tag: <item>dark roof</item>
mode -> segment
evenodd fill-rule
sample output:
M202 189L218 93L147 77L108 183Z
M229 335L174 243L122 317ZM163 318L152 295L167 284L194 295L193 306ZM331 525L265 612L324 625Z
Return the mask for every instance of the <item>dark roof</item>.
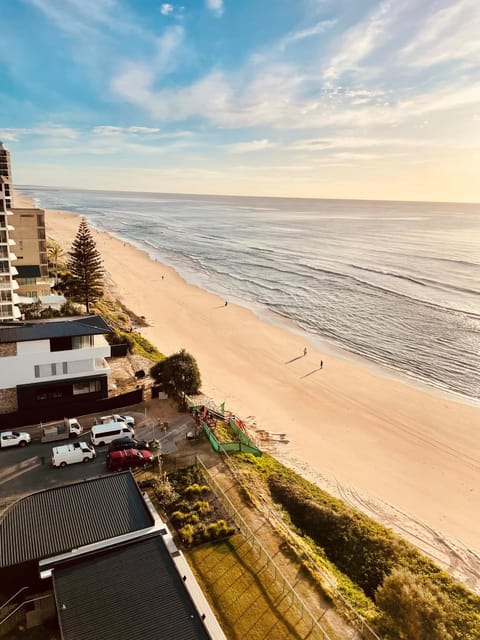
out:
M41 276L40 265L14 265L18 272L18 277L22 278L37 277Z
M63 640L117 640L122 637L131 640L185 640L208 639L208 634L160 535L156 536L99 554L93 554L90 559L83 559L68 566L55 567L53 571L54 588L62 636Z
M104 476L81 482L37 492L15 503L3 513L0 519L0 567L6 567L67 552L79 547L150 527L154 521L132 475L128 472L109 476Z
M47 339L59 337L67 337L91 335L98 335L112 333L111 329L102 317L97 315L81 316L68 317L60 319L40 320L36 320L21 322L8 322L0 323L0 343L24 342L26 341Z

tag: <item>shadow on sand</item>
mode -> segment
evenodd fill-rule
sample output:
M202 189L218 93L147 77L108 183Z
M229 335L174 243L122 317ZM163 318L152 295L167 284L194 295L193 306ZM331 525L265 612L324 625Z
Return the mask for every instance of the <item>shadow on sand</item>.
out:
M285 362L285 364L289 364L297 360L305 357L305 354L303 354L301 355L296 357L290 360Z
M305 378L317 372L322 370L322 367L320 367L318 368L313 370L306 374L305 374L299 378L301 379Z

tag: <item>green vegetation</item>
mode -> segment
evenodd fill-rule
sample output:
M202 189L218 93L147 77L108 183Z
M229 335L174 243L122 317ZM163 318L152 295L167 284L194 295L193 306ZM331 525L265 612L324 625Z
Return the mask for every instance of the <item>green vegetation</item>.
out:
M282 590L269 571L262 570L263 562L259 563L258 557L245 542L242 536L235 535L224 541L186 549L186 555L203 591L220 620L226 636L232 639L264 640L268 639L281 640L297 640L308 638L315 640L320 636L311 632L311 627L296 607L292 607L288 590Z
M227 523L224 517L223 508L216 503L216 499L208 485L204 484L204 478L201 471L198 467L190 467L169 476L162 482L157 482L154 489L156 498L162 508L169 516L170 520L176 529L183 544L188 547L193 545L225 538L235 533L235 528ZM201 494L202 500L197 499Z
M238 437L236 432L231 428L229 424L220 420L215 421L215 426L213 430L213 433L218 443L234 442L238 442Z
M70 276L67 287L71 298L75 301L85 305L87 313L90 313L91 305L97 300L102 297L104 285L103 281L104 275L102 260L97 248L86 219L82 218L75 238L69 253L68 267Z
M153 362L157 362L164 358L163 354L145 338L140 334L132 330L132 321L139 324L142 323L140 319L127 309L118 301L107 295L94 303L94 311L102 316L108 324L113 329L113 334L106 337L110 345L121 344L128 344L128 352L137 354L147 358Z
M257 458L248 453L234 458L242 473L245 492L255 501L254 493L260 485L283 510L285 519L296 528L310 557L334 575L340 591L364 617L368 618L387 639L395 640L474 640L480 637L480 598L457 582L411 545L381 525L308 482L267 455ZM313 577L316 570L309 559L305 564Z
M199 392L201 384L201 379L199 369L194 357L182 349L182 350L156 363L150 370L150 374L156 381L162 385L167 394L179 397L185 394L195 394Z

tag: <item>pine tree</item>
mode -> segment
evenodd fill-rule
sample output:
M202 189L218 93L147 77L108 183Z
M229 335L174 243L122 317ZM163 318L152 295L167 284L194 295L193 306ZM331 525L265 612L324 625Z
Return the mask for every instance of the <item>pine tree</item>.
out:
M80 303L85 304L87 313L90 313L90 305L103 296L103 281L104 273L101 257L97 249L89 227L85 218L82 218L75 238L69 253L68 267L71 275L71 280L69 284L70 294L74 300Z

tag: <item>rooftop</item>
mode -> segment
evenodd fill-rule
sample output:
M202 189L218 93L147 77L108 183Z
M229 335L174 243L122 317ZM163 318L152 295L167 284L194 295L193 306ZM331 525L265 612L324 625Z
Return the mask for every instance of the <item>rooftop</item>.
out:
M148 528L154 525L153 518L131 474L127 472L110 476L104 476L35 493L18 501L5 511L0 518L0 567L12 566L65 553L83 546Z
M182 640L206 639L210 638L163 541L162 536L157 534L147 539L93 555L78 562L55 567L53 571L54 588L62 636L63 640L117 640L122 637L131 640L169 639Z
M112 333L111 329L102 317L97 315L92 315L88 316L75 316L60 318L10 322L4 322L0 323L0 343L22 342L62 337L68 337L92 335L100 335Z

